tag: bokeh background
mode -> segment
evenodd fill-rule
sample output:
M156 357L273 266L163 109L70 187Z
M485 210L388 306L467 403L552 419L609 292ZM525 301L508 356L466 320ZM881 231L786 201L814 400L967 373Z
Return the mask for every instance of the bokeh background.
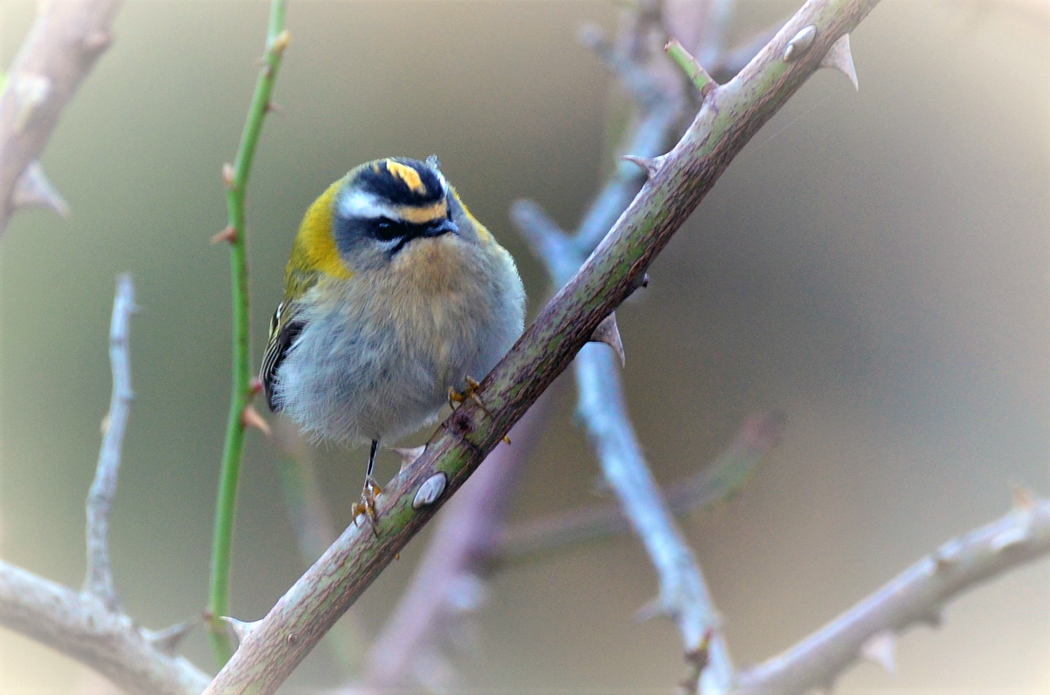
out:
M885 0L852 36L861 92L836 73L823 70L757 135L651 270L652 285L618 313L629 360L625 375L634 423L659 480L675 482L714 457L749 413L773 407L788 415L783 441L740 496L683 522L711 586L736 663L755 663L796 642L945 540L1004 513L1011 479L1050 494L1050 317L1048 291L1050 200L1050 9L1040 2ZM204 605L214 498L229 389L229 285L227 249L207 244L226 219L219 167L233 156L261 50L268 7L262 2L130 2L118 15L117 39L75 99L47 149L43 164L74 210L68 223L42 211L19 214L0 247L0 392L2 557L76 587L83 573L83 508L110 389L106 336L116 273L133 272L141 311L131 324L135 401L111 536L118 588L129 612L157 628L197 614ZM465 199L517 257L535 311L548 290L542 270L508 222L508 206L520 196L537 200L570 227L602 180L612 79L575 37L582 21L614 27L617 8L606 2L295 2L287 17L292 39L275 93L284 113L267 120L249 195L253 346L260 355L297 220L314 196L352 165L381 155L438 156ZM492 578L474 652L456 660L462 682L474 691L668 692L684 673L678 636L670 622L635 623L632 616L657 591L653 571L635 539L622 537L508 569ZM942 629L916 628L901 641L897 678L862 664L840 681L841 692L1050 693L1050 568L1045 561L996 581L950 605ZM281 499L276 446L253 432L246 453L235 543L233 607L242 619L258 619L303 569ZM512 518L525 518L592 501L598 468L572 424L569 388L516 497ZM0 634L0 693L69 693L92 682L74 662L9 632ZM331 512L342 525L359 491L365 453L328 449L317 453ZM358 609L365 640L380 627L409 578L425 535L366 592ZM32 20L33 4L6 0L0 4L0 58L9 62ZM741 37L793 12L794 3L740 0L732 34ZM298 671L288 692L332 686L333 659L320 651ZM200 631L185 649L202 666L211 661ZM388 457L379 477L397 472Z

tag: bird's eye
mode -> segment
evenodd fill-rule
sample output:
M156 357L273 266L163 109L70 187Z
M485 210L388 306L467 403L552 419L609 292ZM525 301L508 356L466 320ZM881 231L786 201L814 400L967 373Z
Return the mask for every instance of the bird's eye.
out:
M397 223L385 217L378 219L375 223L375 234L376 238L382 241L389 241L405 235L405 231L402 224Z

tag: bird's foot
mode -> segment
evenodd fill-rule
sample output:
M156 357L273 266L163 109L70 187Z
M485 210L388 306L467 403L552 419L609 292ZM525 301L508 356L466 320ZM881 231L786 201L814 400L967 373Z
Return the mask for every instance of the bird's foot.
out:
M465 379L467 386L462 393L458 392L453 388L449 386L449 405L454 409L468 400L474 402L489 418L493 418L492 414L485 405L478 395L477 391L480 387L480 383L471 377L466 375Z
M362 493L361 500L352 506L352 515L355 520L363 514L368 520L372 528L373 534L377 534L376 525L377 518L376 513L376 499L383 491L372 476L367 476Z

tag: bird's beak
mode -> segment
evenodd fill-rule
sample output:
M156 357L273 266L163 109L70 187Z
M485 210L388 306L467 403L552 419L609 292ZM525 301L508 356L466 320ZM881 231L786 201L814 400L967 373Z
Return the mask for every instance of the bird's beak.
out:
M437 237L447 233L458 234L458 226L451 220L447 218L441 218L427 224L423 236L429 238Z

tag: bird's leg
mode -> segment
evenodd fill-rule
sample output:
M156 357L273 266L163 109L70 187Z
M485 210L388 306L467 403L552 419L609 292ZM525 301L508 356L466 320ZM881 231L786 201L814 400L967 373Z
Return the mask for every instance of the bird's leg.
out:
M365 514L371 523L374 534L376 530L375 524L376 520L375 502L377 497L382 491L372 475L379 442L372 439L367 471L364 485L361 500L352 507L352 514L355 519L361 514Z

